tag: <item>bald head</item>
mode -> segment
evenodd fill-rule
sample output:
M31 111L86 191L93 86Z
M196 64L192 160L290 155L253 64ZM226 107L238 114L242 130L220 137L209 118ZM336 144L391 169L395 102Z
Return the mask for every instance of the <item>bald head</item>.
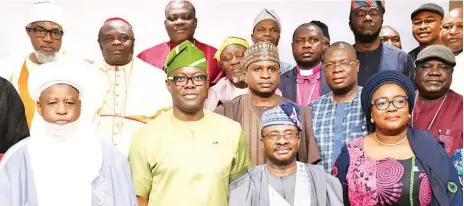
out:
M134 50L134 44L135 40L133 31L131 26L126 22L122 20L112 20L105 23L100 29L98 38L98 42L100 46L103 56L106 62L110 65L116 66L120 66L128 64L132 59L133 54Z
M166 6L165 11L165 17L167 18L172 11L178 9L176 10L182 9L187 10L192 15L195 17L196 13L195 7L188 1L182 0L174 0L176 1L172 1Z
M386 25L384 25L381 29L380 33L379 35L382 42L385 43L389 44L401 49L402 48L401 41L399 33L395 29L390 26Z
M350 92L354 91L357 87L357 74L359 70L359 61L357 60L355 48L349 43L340 41L332 44L326 51L324 57L324 73L327 84L332 89L334 96L342 96Z
M455 55L459 55L463 49L463 8L456 8L449 11L445 16L442 22L440 35L441 39L445 46L452 50Z

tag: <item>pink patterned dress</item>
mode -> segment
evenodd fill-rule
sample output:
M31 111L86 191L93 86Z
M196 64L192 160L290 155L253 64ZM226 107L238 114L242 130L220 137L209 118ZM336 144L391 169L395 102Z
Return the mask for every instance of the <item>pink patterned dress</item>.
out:
M346 205L366 206L387 205L398 205L405 206L409 205L426 206L430 205L432 197L432 192L427 175L423 168L422 164L414 157L404 160L398 160L389 158L381 160L375 160L364 155L363 138L358 138L351 141L342 152L337 160L333 169L333 175L340 179L344 189L345 201Z

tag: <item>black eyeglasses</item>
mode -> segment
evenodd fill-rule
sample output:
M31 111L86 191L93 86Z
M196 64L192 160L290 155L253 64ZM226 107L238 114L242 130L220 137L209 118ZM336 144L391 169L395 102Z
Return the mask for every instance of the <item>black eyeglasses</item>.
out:
M273 141L277 141L282 137L286 140L294 140L298 137L298 133L296 132L286 132L282 133L272 133L265 135L262 136L262 138L267 138Z
M192 80L192 83L196 86L201 86L205 84L208 79L207 75L199 75L191 77L183 76L176 76L168 77L167 79L174 82L176 86L182 86L187 85L190 80Z
M36 37L43 38L49 33L50 33L50 35L53 39L60 40L62 37L64 33L64 32L58 29L55 29L49 30L39 27L27 27L28 32L29 31L32 31L35 35Z
M390 101L384 98L379 98L372 101L371 104L376 106L377 109L381 111L387 110L389 108L390 104L393 104L394 107L398 109L401 109L405 107L407 103L407 99L409 99L405 96L399 96L394 99Z

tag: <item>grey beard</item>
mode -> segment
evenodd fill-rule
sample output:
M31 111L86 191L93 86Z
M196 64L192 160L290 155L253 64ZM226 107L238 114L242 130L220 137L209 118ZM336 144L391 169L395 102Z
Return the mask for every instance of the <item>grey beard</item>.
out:
M239 75L241 76L233 76L232 78L232 82L235 83L245 82L245 76L243 75Z
M39 63L42 64L48 63L54 61L56 56L56 53L54 53L51 55L47 55L42 53L38 51L35 51L34 53Z

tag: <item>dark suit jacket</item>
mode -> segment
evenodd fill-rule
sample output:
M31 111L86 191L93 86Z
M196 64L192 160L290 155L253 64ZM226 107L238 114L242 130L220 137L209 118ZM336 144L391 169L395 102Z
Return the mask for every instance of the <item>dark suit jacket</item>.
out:
M292 70L288 71L280 76L280 82L279 89L281 90L283 97L284 97L293 101L294 102L296 102L296 93L297 89L296 76L297 69L295 66ZM321 96L330 92L331 90L328 86L325 79L323 65L320 72L321 94Z

